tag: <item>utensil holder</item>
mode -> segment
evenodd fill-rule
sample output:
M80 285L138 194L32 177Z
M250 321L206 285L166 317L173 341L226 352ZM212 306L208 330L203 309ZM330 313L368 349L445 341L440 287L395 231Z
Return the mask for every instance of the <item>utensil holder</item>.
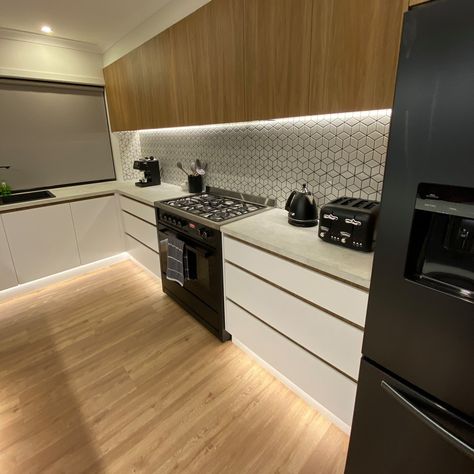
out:
M203 177L200 175L196 176L190 175L188 177L189 192L192 193L201 193L203 188Z

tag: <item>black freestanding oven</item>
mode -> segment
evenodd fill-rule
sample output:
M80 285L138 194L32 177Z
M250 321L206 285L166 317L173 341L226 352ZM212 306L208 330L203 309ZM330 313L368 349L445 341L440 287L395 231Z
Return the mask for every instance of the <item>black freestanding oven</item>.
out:
M474 369L474 0L434 0L413 8L405 16L381 207L378 236L363 346L363 354L346 470L346 474L465 474L474 472Z

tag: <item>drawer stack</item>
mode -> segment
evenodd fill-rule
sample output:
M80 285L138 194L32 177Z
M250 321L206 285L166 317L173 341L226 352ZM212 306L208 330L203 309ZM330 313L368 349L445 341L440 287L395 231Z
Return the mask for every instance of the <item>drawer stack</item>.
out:
M160 264L159 255L158 236L156 223L155 208L127 197L120 195L120 202L123 226L125 234L125 238L126 250L132 257L158 277L160 277Z
M224 257L226 328L232 335L234 341L248 348L311 399L345 429L349 429L354 405L361 352L368 292L322 274L229 237L224 236Z

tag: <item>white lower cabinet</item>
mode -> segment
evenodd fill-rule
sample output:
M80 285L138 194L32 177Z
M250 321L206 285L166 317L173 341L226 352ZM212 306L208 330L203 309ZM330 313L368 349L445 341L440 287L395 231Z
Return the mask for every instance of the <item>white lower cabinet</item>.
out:
M151 224L156 225L156 219L155 208L151 206L142 203L130 198L120 195L119 197L120 205L121 209L128 213L136 216L143 220L147 221Z
M18 283L7 239L4 229L2 217L0 215L0 290L6 289L17 285Z
M156 276L161 277L160 266L160 258L159 254L155 252L134 238L128 235L125 235L126 249L130 256L132 257Z
M314 354L345 373L354 379L358 378L363 335L362 330L317 308L302 300L248 273L229 263L225 263L226 292L227 298L237 302L243 307L276 330L282 333Z
M155 209L150 206L122 196L120 196L120 203L122 211L122 220L125 233L126 250L135 260L146 268L156 276L161 278L158 236L158 231L156 225Z
M70 203L81 263L86 264L115 255L123 251L124 245L118 215L118 206L115 196L108 196L71 202Z
M342 374L309 353L301 347L268 326L227 299L226 304L226 330L232 334L233 338L239 341L304 392L347 425L350 426L354 407L357 384Z
M6 213L2 217L19 283L24 283L60 272L80 265L80 261L72 217L69 203L65 203Z
M126 250L132 257L157 276L160 276L157 228L155 224L155 212L153 207L122 196L106 195L58 204L42 206L0 214L0 290L8 288L113 256ZM120 207L127 210L120 212Z
M122 212L122 219L125 233L133 237L154 251L159 252L157 227L137 217L126 212Z
M351 424L360 362L368 292L322 274L276 255L223 235L225 306L225 318L226 330L240 343L283 376L283 381L304 394L325 410L340 427L348 431Z

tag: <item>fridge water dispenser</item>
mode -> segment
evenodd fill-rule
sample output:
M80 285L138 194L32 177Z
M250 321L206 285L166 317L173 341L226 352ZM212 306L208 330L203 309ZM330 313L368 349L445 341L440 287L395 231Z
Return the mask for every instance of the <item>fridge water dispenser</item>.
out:
M424 183L419 185L411 231L405 277L411 280L443 292L449 294L469 300L474 300L474 189Z

